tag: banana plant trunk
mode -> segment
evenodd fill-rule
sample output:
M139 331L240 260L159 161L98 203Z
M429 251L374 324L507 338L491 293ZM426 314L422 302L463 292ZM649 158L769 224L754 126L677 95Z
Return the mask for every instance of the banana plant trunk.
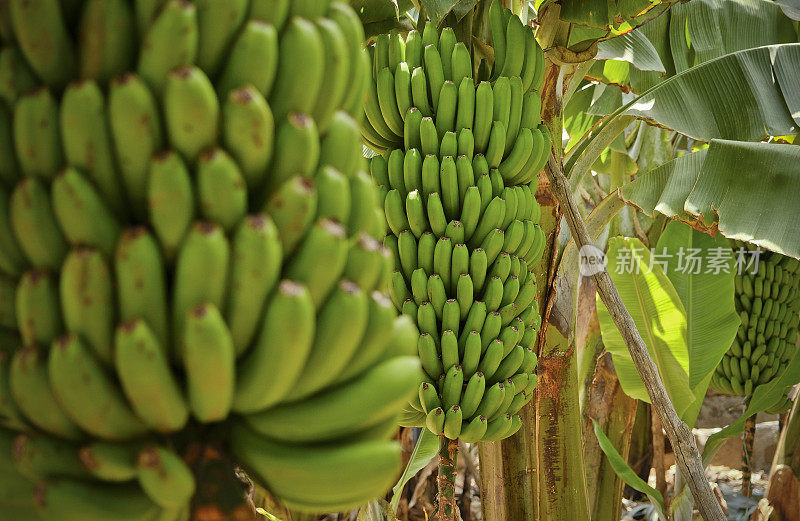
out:
M780 436L770 472L770 480L767 497L771 505L782 521L800 521L800 398L795 397L795 402Z
M606 352L598 358L593 380L587 394L588 399L584 415L584 457L586 474L587 494L591 512L591 521L618 521L621 517L621 502L624 483L618 477L600 448L594 433L594 422L597 422L622 457L627 459L631 445L631 435L636 417L637 401L624 394L617 377L610 354Z
M438 512L437 517L438 521L458 521L460 518L458 510L458 506L455 499L455 483L457 471L458 440L448 440L445 436L440 436L440 446L438 456L438 463L439 461L437 482L438 492L437 496L438 504Z

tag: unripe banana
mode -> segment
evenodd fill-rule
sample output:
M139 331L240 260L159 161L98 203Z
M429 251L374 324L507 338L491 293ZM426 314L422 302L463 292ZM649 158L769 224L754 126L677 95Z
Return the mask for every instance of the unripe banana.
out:
M290 505L296 505L304 510L339 511L361 504L391 487L401 466L398 443L380 440L357 441L305 446L278 444L256 434L244 426L235 425L230 437L232 451L235 457L263 483Z
M152 502L141 490L137 484L109 484L63 479L39 484L34 494L36 509L42 519L58 519L62 521L99 521L111 518L122 521L147 521L158 513L160 507Z
M396 314L391 302L383 293L372 292L368 302L368 312L367 325L358 348L338 377L337 382L346 381L371 367L377 359L382 359L395 333L394 326L397 325ZM412 355L416 355L416 343L413 343Z
M137 473L136 464L139 447L135 444L122 444L96 441L80 449L79 456L82 464L93 477L102 481L117 482L131 481L136 478Z
M222 109L222 139L227 150L237 162L245 178L248 188L251 192L263 186L265 174L273 155L274 127L273 112L262 95L250 84L229 93Z
M256 334L267 297L278 280L282 263L282 251L277 229L271 219L263 213L246 217L237 230L232 240L232 261L230 277L230 288L226 308L227 320L236 354L241 355L246 351Z
M321 84L325 86L325 94L317 97L311 113L321 131L326 130L334 113L343 106L342 102L349 84L353 65L358 63L358 59L351 61L349 42L339 24L328 18L322 18L315 21L321 38L325 54L324 59L324 70Z
M171 451L160 447L146 447L139 453L137 464L137 481L144 491L153 501L163 508L179 508L185 505L195 493L195 481L192 471L188 466L178 455Z
M345 229L339 224L327 219L322 219L313 226L298 249L292 262L285 271L285 277L307 284L316 308L320 308L337 281L346 263L348 246L345 235ZM327 270L317 270L317 263L320 258L327 258L329 263Z
M414 356L392 358L369 369L353 380L326 393L322 393L299 402L282 405L263 412L246 417L246 422L257 432L272 439L289 443L306 442L323 442L345 437L357 431L373 426L394 415L399 406L407 402L417 388L419 377L419 363Z
M159 96L163 92L170 71L178 67L195 63L199 43L197 13L197 7L192 3L179 0L171 0L163 8L150 26L143 38L137 66L137 72Z
M18 473L28 480L36 482L48 479L67 477L83 478L87 477L87 473L80 464L78 458L78 449L74 444L45 435L31 434L19 434L13 441L11 452L14 468Z
M235 353L232 337L223 317L215 305L210 303L204 303L189 309L186 316L181 348L187 379L188 400L193 416L203 423L217 422L225 419L230 411L233 403L235 388Z
M94 353L104 364L112 363L114 315L113 277L103 256L99 251L86 248L72 250L66 258L61 269L60 286L60 298L65 327L70 333L81 336Z
M33 71L31 70L24 57L17 47L13 46L7 46L0 50L0 96L11 108L20 96L38 86L40 82Z
M323 83L325 72L325 51L322 37L314 24L302 18L294 17L289 20L281 35L279 52L278 71L274 87L269 98L270 104L276 120L280 121L291 112L311 113Z
M368 296L356 285L349 281L342 281L332 293L324 306L320 309L315 330L315 336L310 355L301 375L286 399L295 400L304 398L320 390L337 379L339 374L356 351L366 330L368 315Z
M50 353L48 368L49 378L54 394L69 417L84 430L93 435L103 439L116 440L124 440L143 435L148 428L137 418L126 402L116 384L99 364L90 350L74 335L68 335L56 340Z
M194 217L194 208L195 204L190 176L187 167L178 154L169 151L157 155L152 158L148 170L147 197L150 222L167 258L172 261Z
M10 14L14 34L26 59L39 77L55 88L62 88L76 73L76 59L73 46L58 0L39 0L33 1L15 0L10 2Z
M282 246L283 256L287 257L294 252L295 248L313 222L317 212L318 196L313 181L303 177L295 176L283 184L266 203L265 210L272 218L278 230Z
M251 349L242 360L238 368L233 410L240 413L255 413L279 402L291 389L304 367L311 350L315 327L315 312L310 293L304 285L288 280L281 282L266 305L259 335ZM262 377L268 373L274 373L270 380ZM274 372L274 367L281 367L282 371Z
M271 195L274 191L295 174L310 177L316 172L320 153L319 136L317 126L313 118L306 114L295 112L288 114L285 120L278 126L275 141L275 152L271 166L267 187L267 196Z
M248 0L199 0L197 4L197 17L198 37L197 60L198 66L211 76L215 75L224 60L228 58L227 52L248 14Z
M115 367L123 390L137 416L150 428L163 433L168 433L180 430L185 426L189 416L189 409L181 389L172 372L165 345L161 343L145 322L140 320L134 320L123 324L116 330L115 349Z
M117 216L122 217L127 214L124 192L115 162L109 131L109 124L106 113L107 109L102 90L96 83L88 81L70 84L66 89L61 101L60 124L61 134L65 157L68 164L83 171L92 180L108 206Z
M136 51L136 31L134 13L129 3L123 0L87 0L83 7L79 27L79 55L80 77L106 83L112 78L133 68Z
M226 56L220 77L216 82L217 91L221 99L226 99L230 92L246 85L252 85L264 98L269 97L275 80L278 66L278 36L275 26L271 25L260 20L250 20L241 31ZM203 43L201 38L201 52Z
M59 132L58 117L58 105L52 94L45 88L39 88L23 95L15 104L13 118L14 140L16 147L16 155L21 170L25 175L34 176L45 179L51 179L63 164L63 157Z
M167 135L171 146L183 155L187 161L194 162L200 152L214 145L218 136L219 104L213 85L203 71L196 67L188 66L171 70L164 86L163 100Z
M219 308L223 307L228 289L227 281L230 262L229 244L221 228L213 222L197 222L191 229L182 245L176 261L173 289L172 310L172 322L175 345L180 347L184 334L184 325L189 310L198 304L209 303Z
M160 150L163 144L159 111L151 91L135 74L125 74L113 80L110 87L108 113L113 144L127 198L131 204L137 218L143 218L148 188L148 175L151 156Z
M23 415L34 425L46 432L62 438L73 440L80 439L83 434L76 424L69 418L56 400L49 382L47 368L47 352L31 345L17 352L12 359L9 369L9 383L11 394Z
M74 168L67 168L59 173L53 181L51 188L52 192L52 204L57 220L67 239L73 246L82 245L96 248L108 256L112 256L122 227L109 208L90 182Z

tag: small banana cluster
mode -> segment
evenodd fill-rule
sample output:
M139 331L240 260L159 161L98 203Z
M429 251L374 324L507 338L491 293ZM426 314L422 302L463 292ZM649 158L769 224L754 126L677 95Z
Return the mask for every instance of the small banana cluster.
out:
M426 376L417 396L406 409L402 419L405 425L426 425L433 433L472 442L500 440L515 433L522 424L517 412L531 399L536 382L536 336L541 321L536 300L537 283L530 271L541 256L547 240L538 223L542 212L535 198L539 174L551 150L550 131L541 122L540 88L544 69L543 54L530 29L496 2L492 5L493 39L516 49L505 61L500 50L496 55L494 79L475 84L471 53L449 27L440 32L428 21L421 33L412 29L404 40L400 35L380 36L371 50L374 80L365 100L362 136L366 144L381 153L370 160L370 171L381 192L389 234L383 241L397 259L389 290L395 307L415 320L420 331L417 349Z
M0 472L35 482L35 505L43 519L103 521L186 519L196 486L193 471L179 455L212 432L219 447L273 495L301 511L335 511L362 503L390 488L400 467L399 444L390 440L401 409L416 392L421 375L415 349L419 332L411 319L399 316L385 292L395 262L380 242L386 232L377 190L365 167L358 121L370 71L360 19L346 3L316 0L75 0L10 0L0 11L0 180Z
M721 392L744 396L751 396L755 388L779 377L796 351L798 343L798 327L800 316L800 260L759 249L758 254L757 271L744 271L735 275L735 305L741 319L741 324L731 347L717 367L711 382L712 387ZM755 246L748 243L734 241L735 250L755 250Z

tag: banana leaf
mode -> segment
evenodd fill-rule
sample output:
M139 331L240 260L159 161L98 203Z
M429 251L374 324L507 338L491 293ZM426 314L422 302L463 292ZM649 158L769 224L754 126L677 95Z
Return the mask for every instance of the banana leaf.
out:
M649 171L622 189L622 195L625 200L650 215L658 212L684 221L700 228L719 231L726 237L750 242L789 256L800 258L800 215L797 211L797 195L800 191L800 146L766 143L748 143L720 140L713 140L707 149L687 154Z
M665 80L638 98L622 112L675 130L698 140L727 139L743 141L760 141L763 137L794 134L800 131L800 88L800 70L796 65L800 59L800 44L783 44L755 48L736 52L708 61Z
M391 512L396 512L406 483L412 478L435 457L439 449L439 438L428 429L423 427L410 458L408 463L396 485L392 488L392 497L389 504Z
M593 420L594 432L598 440L599 446L606 456L618 477L635 490L646 495L655 508L660 521L667 521L663 496L659 491L651 487L642 479L635 472L621 456L595 420Z
M715 238L674 220L666 227L655 248L656 254L664 264L666 273L685 307L687 319L686 341L689 354L689 385L698 399L683 417L689 426L693 426L714 371L735 337L741 321L734 307L734 259L727 239L718 234Z
M607 269L637 327L658 370L667 392L679 415L683 416L698 398L689 383L690 360L686 344L687 334L687 312L676 290L659 264L651 262L651 253L638 239L616 237L609 240L607 255ZM612 356L622 389L628 396L648 402L650 398L630 355L627 347L609 312L597 295L597 312L604 344Z

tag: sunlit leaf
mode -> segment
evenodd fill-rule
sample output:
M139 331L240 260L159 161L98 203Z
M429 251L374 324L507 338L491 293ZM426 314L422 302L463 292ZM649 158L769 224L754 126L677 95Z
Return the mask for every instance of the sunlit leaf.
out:
M427 428L422 428L421 432L408 463L396 485L392 488L392 497L390 503L391 511L396 512L406 483L416 475L420 470L426 466L437 453L439 449L439 438Z
M627 62L642 71L655 71L666 72L658 53L653 45L641 31L634 31L599 42L597 60L617 60Z
M800 191L800 146L765 143L749 143L713 140L708 149L684 155L645 174L623 188L622 193L624 198L647 213L659 212L701 226L716 228L726 237L751 242L782 254L800 258L800 214L797 210L797 195Z
M687 319L686 310L670 280L659 265L651 263L651 253L638 239L616 237L609 240L607 255L607 268L624 304L631 315L661 376L667 391L679 415L685 412L695 400L695 396L689 384L689 355L686 347ZM649 402L649 395L634 364L626 345L610 314L598 295L597 311L604 344L612 356L622 389L629 396Z
M689 352L689 384L698 398L696 410L684 416L690 426L694 425L702 398L705 394L712 374L735 337L740 324L740 319L734 307L734 259L727 239L719 234L715 238L674 220L668 225L658 241L655 251L658 261L664 262L666 273L684 305L687 318L687 345Z

